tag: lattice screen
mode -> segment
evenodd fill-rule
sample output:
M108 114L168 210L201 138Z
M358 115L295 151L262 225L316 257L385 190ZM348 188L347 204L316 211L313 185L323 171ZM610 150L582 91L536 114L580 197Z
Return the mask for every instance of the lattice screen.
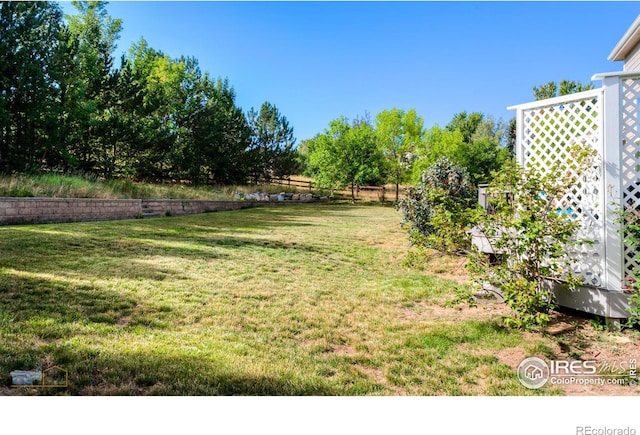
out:
M571 146L577 143L587 144L598 151L597 165L581 177L557 206L559 212L565 213L581 222L578 238L593 240L593 245L583 245L577 246L567 253L574 262L574 273L581 275L586 285L603 286L605 266L604 213L604 192L602 166L602 129L601 122L602 108L602 93L589 93L589 96L555 105L544 105L544 100L539 107L523 109L518 154L524 167L534 167L543 171L558 161L572 168L572 162L568 150Z
M621 152L622 168L621 172L624 204L631 210L640 211L640 181L638 174L640 166L640 79L624 79L622 83L621 115L622 119L622 148ZM624 270L629 273L640 266L636 256L636 250L625 244L624 249ZM626 275L625 284L630 284L628 280L630 275Z

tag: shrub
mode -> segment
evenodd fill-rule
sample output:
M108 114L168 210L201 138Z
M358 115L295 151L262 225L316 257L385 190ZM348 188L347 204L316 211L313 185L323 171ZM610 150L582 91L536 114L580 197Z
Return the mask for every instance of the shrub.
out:
M640 217L634 209L630 208L623 213L623 217L625 242L636 249L640 248ZM629 299L629 317L625 325L626 326L631 328L640 325L640 271L636 270L633 273L634 280L633 285L633 292ZM640 253L637 257L640 257Z
M577 240L575 235L581 223L562 211L565 207L562 202L570 190L592 165L593 151L576 145L569 150L573 158L570 164L557 163L543 171L533 167L526 170L514 162L509 163L495 175L494 179L487 189L491 213L484 211L479 212L478 227L491 241L496 257L490 262L485 254L476 253L469 263L476 289L483 288L487 283L500 288L507 304L513 310L514 316L505 320L507 325L528 329L537 325L544 326L549 320L549 312L554 306L552 285L565 285L572 289L582 281L571 273L572 259L565 255L570 244L590 243L585 240Z
M468 171L460 166L455 164L448 157L442 157L422 173L421 180L416 186L408 188L405 193L405 198L398 201L397 208L403 215L403 226L408 230L411 243L417 246L431 248L450 253L467 251L470 245L466 232L472 220L474 214L473 209L475 202L475 190L469 179Z

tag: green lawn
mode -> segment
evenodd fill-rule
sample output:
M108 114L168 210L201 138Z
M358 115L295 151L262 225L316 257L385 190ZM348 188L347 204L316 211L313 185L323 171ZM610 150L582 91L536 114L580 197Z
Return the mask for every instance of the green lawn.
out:
M499 360L497 352L513 350L523 352L540 344L522 333L501 328L499 317L480 310L445 308L444 303L453 297L454 282L401 266L408 249L406 236L399 227L400 216L393 208L376 206L305 205L154 219L92 223L0 227L0 373L6 377L14 369L41 369L55 364L69 371L69 388L62 390L2 388L0 394L308 395L499 395L550 394L555 390L530 391L519 385L513 369Z

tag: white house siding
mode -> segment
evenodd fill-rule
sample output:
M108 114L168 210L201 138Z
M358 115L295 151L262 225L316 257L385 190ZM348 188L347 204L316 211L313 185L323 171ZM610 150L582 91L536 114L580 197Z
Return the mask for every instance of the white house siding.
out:
M640 44L635 46L633 50L626 56L624 63L624 68L623 66L624 71L636 71L640 70Z

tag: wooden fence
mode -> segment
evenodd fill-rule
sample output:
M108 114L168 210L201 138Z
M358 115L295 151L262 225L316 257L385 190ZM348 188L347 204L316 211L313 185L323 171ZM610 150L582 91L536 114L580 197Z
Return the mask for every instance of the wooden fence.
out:
M313 181L296 178L288 177L282 178L274 178L270 180L269 184L284 185L290 187L300 187L309 190L313 190L314 186Z
M356 199L368 201L378 201L382 202L395 200L395 185L386 185L384 186L356 186L355 192ZM267 183L262 184L279 185L311 191L317 187L314 184L313 180L297 176L288 176L290 177L273 178ZM349 188L342 190L334 191L334 195L346 198L351 198L351 190ZM399 197L403 196L405 188L400 185L399 192Z

